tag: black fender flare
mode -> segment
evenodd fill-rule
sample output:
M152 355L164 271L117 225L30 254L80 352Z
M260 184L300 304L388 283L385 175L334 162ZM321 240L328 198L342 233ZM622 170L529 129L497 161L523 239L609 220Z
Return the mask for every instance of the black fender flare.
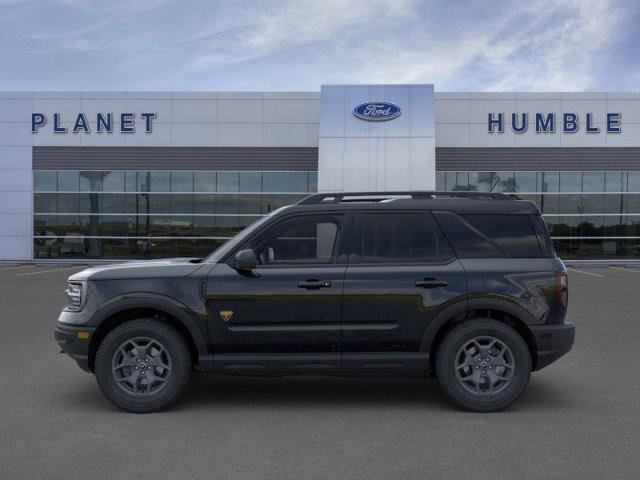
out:
M456 316L467 313L468 309L467 305L468 301L464 299L456 302L446 307L437 314L428 325L424 333L419 349L420 352L430 352L434 340L437 334L447 321Z
M127 310L142 308L154 309L167 313L176 319L189 333L197 350L198 355L202 357L208 355L208 343L206 339L206 317L199 314L196 314L202 317L200 326L190 313L189 307L169 297L160 294L150 293L126 293L128 294L113 297L99 305L91 320L91 324L98 326L106 319L114 315Z
M489 309L501 311L506 313L517 319L530 331L530 325L535 325L539 323L535 319L526 309L514 302L500 298L476 298L457 302L447 307L437 314L426 329L419 348L421 352L430 352L432 344L440 330L448 320L454 317L473 310Z

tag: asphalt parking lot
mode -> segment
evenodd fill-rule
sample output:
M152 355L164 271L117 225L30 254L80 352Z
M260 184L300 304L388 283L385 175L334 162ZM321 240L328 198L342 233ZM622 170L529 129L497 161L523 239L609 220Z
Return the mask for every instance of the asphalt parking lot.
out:
M379 479L506 478L567 479L640 478L640 385L637 367L640 361L640 268L580 268L570 270L570 314L577 326L575 349L557 363L533 375L525 395L508 411L494 414L474 414L457 410L446 401L435 381L320 378L309 377L264 379L197 376L181 402L169 411L143 416L120 412L103 398L92 376L81 371L67 356L59 354L51 333L63 300L64 279L82 266L0 266L0 479L204 478L209 479Z

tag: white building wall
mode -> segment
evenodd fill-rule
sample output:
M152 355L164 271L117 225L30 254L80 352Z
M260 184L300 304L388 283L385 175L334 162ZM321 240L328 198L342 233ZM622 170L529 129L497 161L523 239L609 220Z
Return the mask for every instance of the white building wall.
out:
M31 260L33 248L33 199L32 146L153 146L160 147L217 146L318 147L319 93L314 92L36 92L0 92L0 260ZM123 111L136 113L136 133L119 133L116 120ZM114 133L96 133L96 113L114 113ZM78 113L84 113L89 121L91 133L72 133L72 127ZM47 114L47 124L32 135L30 122L32 111ZM152 132L146 134L143 121L138 115L143 112L156 112ZM68 133L53 133L53 113L59 113Z
M640 147L640 93L634 92L486 92L482 93L466 92L439 92L435 94L436 124L436 147L599 147ZM556 133L537 133L531 124L535 113L555 113L557 125ZM488 113L505 113L505 128L503 133L487 133L487 117ZM528 113L530 125L525 133L514 133L510 127L511 113ZM561 127L563 113L577 113L581 123L579 131L575 133L563 133ZM621 133L606 133L606 113L621 113ZM601 128L599 133L586 133L584 127L587 113L592 113L595 126Z
M29 120L33 105L33 92L0 92L0 259L16 259L23 260L32 258L32 200L32 152Z
M330 85L322 87L320 117L318 190L325 192L356 191L426 190L435 188L435 155L433 85ZM401 107L401 115L389 121L379 122L364 121L354 116L353 109L364 102L389 102Z

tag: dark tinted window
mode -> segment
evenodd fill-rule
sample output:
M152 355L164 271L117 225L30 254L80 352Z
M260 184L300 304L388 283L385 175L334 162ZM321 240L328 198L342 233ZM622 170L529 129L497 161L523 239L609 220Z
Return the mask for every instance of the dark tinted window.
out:
M261 264L306 263L331 263L340 228L340 217L323 215L319 216L312 216L300 216L293 219L286 219L280 222L250 245L255 251Z
M549 234L549 232L542 215L531 215L530 219L538 237L539 244L543 252L543 256L548 257L555 257L556 253L554 247L553 242Z
M447 238L454 248L459 257L464 258L487 258L504 257L505 255L497 250L480 232L476 231L460 217L450 212L434 212L435 217L443 230Z
M358 220L356 254L354 261L365 262L438 262L447 260L453 256L449 247L434 227L432 218L424 213L368 213L359 215Z
M515 258L534 258L541 257L541 251L539 246L537 237L534 231L528 215L497 215L481 214L479 215L464 215L463 218L476 229L483 233L486 237L492 241L509 256Z

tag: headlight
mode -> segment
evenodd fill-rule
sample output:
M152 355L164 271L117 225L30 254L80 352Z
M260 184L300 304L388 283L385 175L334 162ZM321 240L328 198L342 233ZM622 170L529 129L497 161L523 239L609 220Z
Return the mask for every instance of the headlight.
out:
M81 311L84 307L86 294L85 287L82 283L68 282L67 285L67 289L65 290L67 297L67 303L64 309L71 311Z

